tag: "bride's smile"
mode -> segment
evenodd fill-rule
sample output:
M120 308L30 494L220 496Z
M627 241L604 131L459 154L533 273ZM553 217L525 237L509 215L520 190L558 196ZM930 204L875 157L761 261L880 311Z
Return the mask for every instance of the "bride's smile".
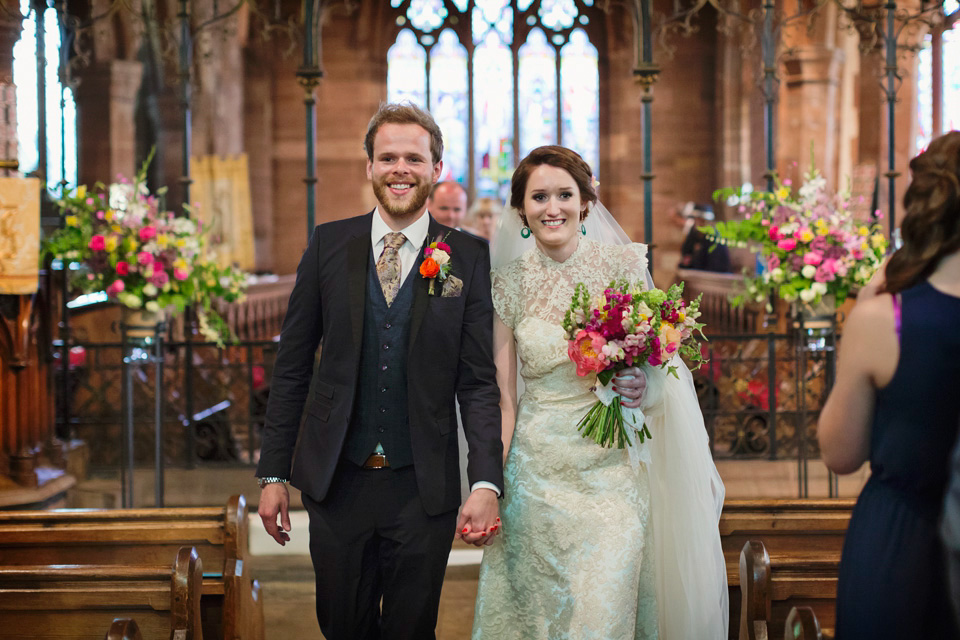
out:
M524 198L523 213L539 248L542 252L557 262L564 262L578 247L581 212L585 207L576 181L570 173L561 168L545 164L536 167L530 174Z

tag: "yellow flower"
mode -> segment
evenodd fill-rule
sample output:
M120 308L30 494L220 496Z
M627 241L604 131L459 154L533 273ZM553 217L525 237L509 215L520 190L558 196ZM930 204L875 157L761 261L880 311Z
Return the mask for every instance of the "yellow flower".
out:
M790 189L784 186L778 189L776 194L778 199L783 200L788 198L790 194Z
M868 236L869 234L869 229L865 226L861 226L858 228L858 232L860 236Z
M79 226L79 218L75 215L67 215L65 221L67 226L75 227Z
M875 249L883 248L887 245L885 236L881 233L874 233L870 238L870 245Z
M115 214L114 210L110 209L107 209L104 216L106 221L111 222L114 218Z
M801 230L800 238L802 242L808 243L814 238L814 234L808 229Z
M111 235L106 238L105 243L105 247L108 252L112 252L116 250L118 244L118 240L117 236Z
M175 244L177 248L182 248L186 246L186 240L183 238L180 238L176 239Z
M76 197L79 198L85 198L86 194L86 186L84 185L79 185L76 192Z
M685 320L685 313L681 311L678 315L679 321L682 322Z
M166 249L169 243L169 237L165 234L158 234L155 239L156 244L162 249Z
M122 226L121 226L117 224L113 224L115 225L111 225L111 230L116 233L120 234L123 230Z
M869 250L869 246L868 246L867 242L862 242L860 247L862 251L866 252L867 251Z
M174 261L173 266L175 268L182 269L186 269L187 268L187 264L185 260L181 258L178 258L178 259Z
M825 236L829 234L830 229L826 225L822 225L817 227L817 235L821 236Z

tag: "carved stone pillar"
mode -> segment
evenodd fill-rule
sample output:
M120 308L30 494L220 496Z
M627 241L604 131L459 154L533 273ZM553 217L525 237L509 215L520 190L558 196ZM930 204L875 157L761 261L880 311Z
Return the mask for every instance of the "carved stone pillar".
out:
M92 184L98 180L106 182L113 181L118 173L130 177L136 170L136 147L135 106L142 75L142 64L136 61L114 60L96 63L83 71L80 83L76 91L78 136L81 141L78 166L80 183Z
M13 13L17 9L10 7L0 13L0 160L12 160L17 158L18 153L16 129L17 124L15 90L13 83L13 46L19 40L22 28L22 21L17 19Z
M814 162L827 179L828 189L837 188L838 89L844 56L842 49L817 45L806 45L797 48L784 59L784 81L781 93L779 138L777 148L777 168L782 176L794 175L798 178L809 169L812 143ZM793 162L799 163L799 171L795 172L790 168Z

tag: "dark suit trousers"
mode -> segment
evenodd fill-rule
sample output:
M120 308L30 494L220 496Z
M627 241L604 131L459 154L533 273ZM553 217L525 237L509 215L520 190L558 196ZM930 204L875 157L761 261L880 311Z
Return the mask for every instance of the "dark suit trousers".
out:
M316 575L318 622L326 640L434 640L441 589L455 530L457 510L431 517L427 515L420 500L413 466L366 470L346 461L340 461L327 496L320 504L303 493L302 498L310 519L310 549Z

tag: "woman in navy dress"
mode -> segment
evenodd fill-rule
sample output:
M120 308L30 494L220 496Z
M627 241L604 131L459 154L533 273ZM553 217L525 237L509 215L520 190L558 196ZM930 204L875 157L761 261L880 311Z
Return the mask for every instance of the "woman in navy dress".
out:
M938 523L949 476L950 454L957 437L960 414L960 132L952 132L933 141L927 150L909 163L913 178L904 198L906 214L901 225L903 245L890 259L878 286L865 289L845 324L837 380L819 420L819 439L824 463L838 474L853 472L869 459L872 473L856 504L846 536L840 568L837 603L837 640L934 638L944 640L960 638L950 605L945 551L938 535Z

